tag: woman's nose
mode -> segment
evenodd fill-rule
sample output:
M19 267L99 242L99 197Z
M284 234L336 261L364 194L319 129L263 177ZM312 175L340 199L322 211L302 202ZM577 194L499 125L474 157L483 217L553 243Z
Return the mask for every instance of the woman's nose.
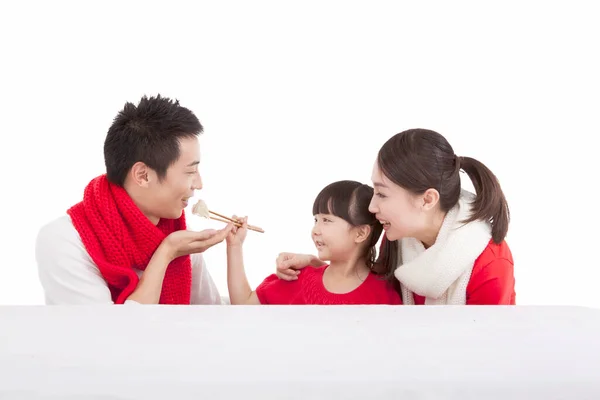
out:
M376 200L374 196L373 196L369 204L368 211L374 214L375 214L379 211L378 207L376 205Z

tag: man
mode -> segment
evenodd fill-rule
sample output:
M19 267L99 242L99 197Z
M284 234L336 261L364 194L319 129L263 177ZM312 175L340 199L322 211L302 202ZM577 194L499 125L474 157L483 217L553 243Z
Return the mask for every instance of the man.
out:
M203 131L203 127L195 115L177 102L159 95L155 97L143 97L137 106L128 102L117 115L108 131L104 145L106 173L93 179L85 189L82 201L68 209L67 214L49 223L40 230L36 242L36 257L40 280L45 293L46 304L222 304L221 298L205 264L201 253L225 239L233 227L230 223L223 230L187 231L184 210L195 191L203 187L198 167L200 161L198 137Z

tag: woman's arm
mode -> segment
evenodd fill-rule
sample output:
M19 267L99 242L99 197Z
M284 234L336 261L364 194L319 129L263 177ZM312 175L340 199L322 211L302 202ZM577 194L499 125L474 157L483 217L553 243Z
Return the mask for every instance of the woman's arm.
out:
M298 279L298 275L301 269L307 266L318 267L325 265L326 263L315 256L310 254L305 254L289 253L283 252L285 253L280 253L276 260L276 274L279 279L290 281Z
M469 283L467 289L467 305L515 305L515 289L514 266L512 261L504 258L497 258L481 268L474 269Z

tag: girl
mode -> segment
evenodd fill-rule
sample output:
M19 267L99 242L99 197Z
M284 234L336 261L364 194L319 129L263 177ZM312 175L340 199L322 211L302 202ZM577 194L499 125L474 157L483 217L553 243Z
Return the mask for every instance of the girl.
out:
M443 136L436 132L424 129L412 129L397 134L387 141L380 150L371 176L375 190L369 209L383 225L385 232L376 268L399 281L404 304L494 305L514 305L515 301L513 259L505 239L509 223L509 208L497 178L486 166L473 158L456 156L451 146ZM277 260L279 277L285 280L296 279L299 267L321 264L317 257L283 252ZM473 182L476 195L461 189L459 172L462 168Z
M313 204L314 226L312 230L312 238L318 252L319 259L329 261L329 265L321 261L316 268L310 268L291 282L278 279L275 274L268 277L257 287L256 291L252 291L248 283L243 264L242 245L246 235L247 218L242 219L243 225L230 233L227 239L228 285L231 304L311 304L330 305L353 304L401 304L400 296L391 284L371 270L375 261L375 246L382 232L382 226L368 209L374 190L370 187L354 181L339 181L329 185L320 192Z

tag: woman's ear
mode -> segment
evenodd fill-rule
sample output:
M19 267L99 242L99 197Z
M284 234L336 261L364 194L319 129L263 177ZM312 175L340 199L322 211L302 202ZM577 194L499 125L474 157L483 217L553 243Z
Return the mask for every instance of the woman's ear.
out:
M430 188L425 191L422 196L422 204L421 206L424 211L430 210L434 208L438 203L440 198L440 194L439 193L436 189Z
M355 243L362 243L368 239L371 233L371 226L367 225L362 225L355 228L356 235L355 239Z

